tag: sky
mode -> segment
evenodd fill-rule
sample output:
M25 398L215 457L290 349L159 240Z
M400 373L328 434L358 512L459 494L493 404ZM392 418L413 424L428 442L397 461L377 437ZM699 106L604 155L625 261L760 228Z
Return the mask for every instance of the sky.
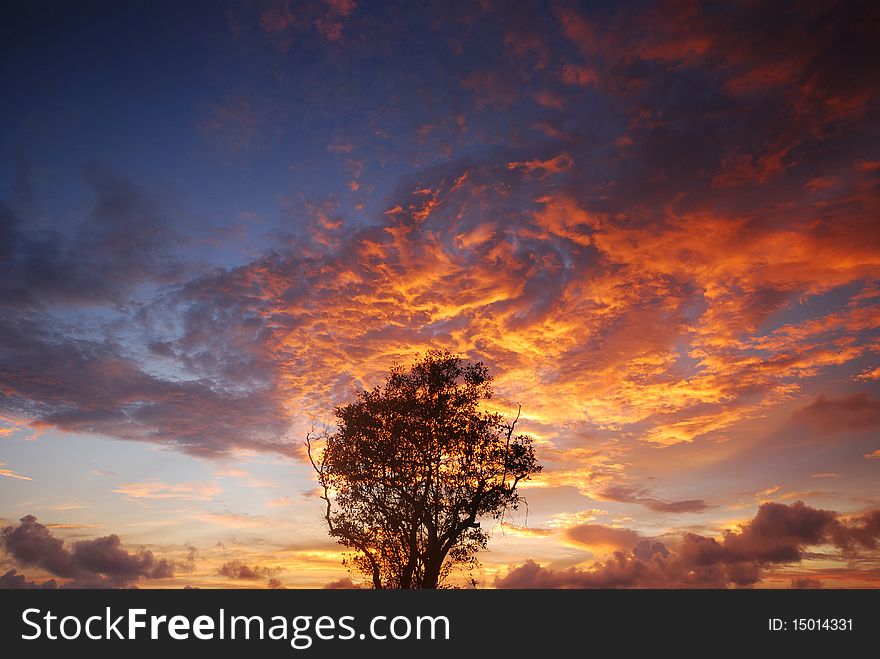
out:
M532 435L543 472L521 486L529 505L487 524L493 536L474 576L480 587L880 587L880 86L880 8L872 2L376 2L340 0L119 3L38 1L6 3L0 23L0 558L0 587L350 587L362 581L341 565L341 548L328 536L302 444L308 429L333 423L333 407L380 383L390 367L437 347L486 364L495 378L494 409L512 416L522 404L521 430Z

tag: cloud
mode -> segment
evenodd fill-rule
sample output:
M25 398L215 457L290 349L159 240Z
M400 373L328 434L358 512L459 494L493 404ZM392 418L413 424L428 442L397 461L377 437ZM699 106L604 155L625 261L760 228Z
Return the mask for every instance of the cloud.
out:
M710 507L703 499L695 500L667 501L651 496L646 489L621 485L613 485L596 492L591 493L592 497L600 500L639 504L655 512L674 513L687 513L702 512Z
M278 488L282 486L268 479L261 478L254 476L249 472L243 469L221 468L212 472L212 476L216 478L231 478L236 479L244 486L258 489L273 488Z
M328 42L335 43L343 42L345 22L356 8L358 4L353 0L322 0L326 9L314 22L316 29Z
M554 529L548 528L521 526L507 523L503 524L503 532L505 536L510 535L516 537L545 537L554 535L557 531Z
M566 63L562 69L561 76L564 83L570 85L587 86L592 85L597 83L599 79L597 71L591 67Z
M6 466L6 463L0 462L0 476L8 477L19 480L29 481L33 480L30 477L19 474L9 469L2 468Z
M569 154L563 153L547 160L535 160L515 162L509 162L507 165L508 169L514 170L518 169L530 174L534 172L540 172L539 178L543 178L550 175L565 172L571 169L573 162Z
M344 44L346 27L358 5L354 0L313 0L297 3L293 8L289 2L266 2L255 6L259 11L256 22L279 52L287 53L295 39L302 40L314 34L333 46L339 46ZM248 13L255 8L245 7L238 10ZM241 30L236 23L236 29Z
M839 46L848 37L873 52L876 46L868 43L866 31L853 25L856 13L839 14L831 22L820 8L804 11L776 5L729 6L724 12L715 12L698 3L653 2L624 22L617 15L599 16L582 14L566 9L558 13L563 33L587 58L598 59L603 65L602 84L621 93L643 91L651 86L644 70L649 65L654 80L682 77L685 71L699 70L703 75L716 80L723 93L741 102L766 100L771 89L790 106L782 118L801 130L806 125L814 130L813 122L857 118L863 115L877 95L868 88L868 71L855 53ZM803 36L813 34L816 24L826 25L827 30L807 45ZM834 76L841 68L852 72L846 81L835 80ZM733 29L738 38L731 38Z
M877 548L880 537L880 509L876 509L854 517L845 522L833 526L830 533L830 539L832 543L852 555L857 555L860 550L873 550Z
M157 481L134 483L124 483L118 486L113 492L122 494L131 499L177 499L199 501L210 501L216 498L224 489L217 484L209 482L196 482L169 484Z
M790 505L767 503L760 506L756 515L739 533L729 531L723 538L724 559L733 562L781 563L800 560L804 546L821 544L837 524L836 514L831 511L814 509L800 502Z
M88 540L79 541L73 544L73 555L75 564L86 571L103 576L115 584L122 585L136 581L141 577L153 579L171 578L174 574L172 565L164 559L155 560L151 551L142 551L137 554L132 554L123 549L119 537L114 535Z
M66 548L64 540L56 537L31 514L21 518L18 526L8 526L2 529L2 544L7 553L20 565L37 567L59 578L65 579L65 587L101 588L114 588L131 586L143 579L160 579L172 577L174 573L172 564L164 559L156 559L151 551L143 550L133 553L122 548L120 538L114 534L89 540L76 541ZM14 574L7 573L11 582L18 582Z
M332 590L359 589L360 587L353 582L349 577L343 577L339 579L325 584L323 588Z
M734 586L751 586L760 581L766 568L801 562L808 547L831 545L850 557L860 556L860 552L876 550L880 536L880 509L842 521L836 512L812 508L799 501L791 505L762 503L755 516L737 530L726 530L720 539L684 532L677 547L671 551L662 544L646 539L640 541L631 551L617 550L607 560L595 562L588 570L574 567L562 571L546 568L531 560L511 568L505 575L496 577L495 586L501 588L711 588Z
M641 541L641 536L636 532L630 529L605 526L600 524L593 524L587 523L568 528L563 532L566 539L575 543L593 547L602 547L629 548Z
M867 381L880 380L880 367L872 369L867 369L863 372L856 376L855 380Z
M141 370L118 345L47 336L44 327L18 317L1 327L8 350L0 359L6 408L61 429L164 443L196 454L221 455L238 446L281 452L291 423L340 401L355 386L371 384L394 358L407 359L416 351L443 345L493 365L503 394L531 400L529 415L549 414L606 428L642 427L641 438L663 446L717 434L785 399L797 381L862 356L859 346L834 347L839 335L869 331L876 321L864 302L817 323L790 325L767 336L754 333L759 321L784 306L792 291L839 286L870 274L871 250L832 249L847 223L830 225L826 236L757 226L753 220L692 215L659 218L644 226L585 209L575 198L560 195L530 197L543 184L504 164L473 169L459 189L451 190L461 171L436 181L432 197L414 194L394 206L381 225L353 232L331 251L320 254L277 252L240 267L196 278L163 297L149 313L182 321L183 333L163 343L167 359L194 379L172 381ZM509 201L484 191L508 180L516 183L526 212L502 220ZM487 215L494 220L462 214L477 193ZM779 247L786 269L775 269L760 256ZM828 258L805 259L797 255L816 253ZM706 308L695 318L687 309Z
M755 494L756 497L769 497L779 492L783 487L779 485L774 485L760 491Z
M876 299L866 294L880 277L880 237L873 133L864 129L878 104L870 56L878 47L856 12L826 13L767 4L731 5L718 13L693 4L649 3L637 11L497 11L504 51L480 60L480 69L455 68L451 97L474 96L445 106L438 80L412 91L420 76L404 75L408 98L432 109L411 129L447 125L449 153L391 182L382 206L369 216L325 216L346 230L299 232L235 266L182 270L175 253L178 223L156 192L99 171L88 174L95 201L75 230L63 234L36 232L17 201L2 207L3 280L13 282L0 323L0 408L41 427L157 443L195 455L219 457L241 449L296 455L291 438L360 388L374 385L392 362L440 346L486 362L497 376L499 399L528 401L525 420L616 434L621 441L604 449L613 462L642 441L658 447L725 440L740 426L792 400L807 382L837 368L865 374L877 325ZM341 37L353 48L365 48L355 24L369 13L349 3L271 3L243 11L255 30L279 46L310 35L313 40ZM235 94L224 96L204 123L203 134L245 153L273 140L273 127L287 110L275 101ZM99 322L62 324L66 314L45 315L40 305L115 304L121 308L144 282L164 285L148 303L126 310L111 333ZM666 501L644 491L626 499L660 513L696 512L708 505L702 500ZM441 16L463 34L480 29L482 9ZM487 128L480 113L490 107L506 109L512 119ZM529 100L542 89L566 101L546 109ZM324 157L337 133L315 137ZM573 439L549 439L555 448L575 448ZM403 137L390 148L405 152L412 145Z
M256 565L252 566L247 565L238 560L234 560L225 563L217 569L217 574L233 579L246 580L263 580L272 577L280 572L280 568L269 568Z
M506 575L495 579L495 588L526 589L616 588L639 587L668 587L669 581L661 562L647 562L636 559L624 552L616 552L611 558L602 563L597 563L591 570L582 570L574 567L561 571L543 567L531 559L519 566L510 569Z
M174 211L168 201L173 196L166 190L149 190L99 168L91 167L85 170L85 179L92 191L92 206L82 217L67 220L74 230L63 233L56 231L37 231L19 209L7 204L0 205L0 230L6 235L5 248L8 253L0 262L0 277L7 283L0 294L0 304L16 309L32 309L39 304L92 304L107 303L122 304L137 285L146 282L167 283L181 276L185 270L174 248L184 242L173 220Z
M45 507L48 510L61 512L65 511L86 509L91 507L91 505L84 503L77 499L69 500L62 503Z
M47 529L75 530L82 529L97 528L101 526L95 523L93 524L62 523L54 523L52 524L47 524L45 525Z
M16 569L10 569L0 577L0 590L38 589L53 589L57 588L57 582L52 578L41 583L37 583L33 581L28 581L24 575L18 573Z
M261 444L283 453L292 450L285 442L285 434L289 421L279 407L273 391L263 385L245 382L237 391L213 386L207 379L167 380L145 372L116 345L49 335L45 326L20 318L0 320L0 370L4 383L0 396L0 406L45 427L54 427L73 432L95 433L124 439L162 443L196 455L224 455L237 446L253 448Z
M712 179L712 185L720 187L733 187L752 182L760 184L766 183L774 177L782 174L792 163L783 162L791 149L786 147L776 150L772 150L756 156L735 151L722 159L721 166L722 171Z
M859 431L880 428L880 400L872 399L867 393L859 392L838 397L819 395L815 401L794 414L793 420L823 433L832 433L844 431Z
M153 365L144 366L132 342L147 320L134 317L133 307L144 310L137 298L142 288L187 280L191 274L177 250L187 242L178 230L180 210L175 208L173 192L156 187L146 188L96 167L87 168L85 178L93 193L86 210L67 219L65 230L39 229L28 203L3 204L0 216L10 251L0 262L0 277L11 284L0 293L0 381L0 408L26 426L95 433L127 439L162 442L199 454L226 453L235 445L246 444L264 429L263 439L277 443L288 422L270 409L276 405L266 380L255 375L256 350L247 366L241 338L231 364L217 366L217 358L184 357L191 377L159 377ZM127 339L122 343L94 338L116 334L100 327L107 314L121 314ZM191 308L186 324L194 335L208 319ZM231 430L230 418L245 419L253 409L252 430ZM237 313L230 332L240 332L250 319ZM218 368L227 370L227 380L221 384L209 378ZM177 355L169 342L159 342L166 347L165 358L174 359ZM236 371L242 376L233 387L228 375ZM198 230L198 222L187 222L188 230ZM82 313L83 322L69 319ZM210 311L216 321L219 306ZM89 313L100 308L97 319ZM225 408L228 419L220 421ZM223 355L221 350L204 354Z
M264 518L243 514L239 514L227 512L212 512L211 511L198 513L193 515L194 519L210 524L232 528L254 528L266 526L267 522Z
M384 375L391 362L440 346L486 362L497 377L498 406L524 402L524 427L541 429L542 494L559 485L622 504L639 520L722 510L726 480L701 489L651 485L647 473L672 483L655 464L673 465L682 483L748 447L753 461L782 460L760 437L808 391L827 391L797 421L820 433L875 429L872 393L860 401L840 386L875 386L880 262L875 20L867 2L831 12L819 4L646 2L634 7L428 6L421 12L349 2L271 0L223 9L238 26L228 46L244 57L197 119L196 131L224 155L259 160L230 174L243 191L256 191L247 232L257 234L269 223L276 182L318 181L324 201L285 205L279 220L287 233L269 237L263 253L245 252L231 239L183 258L188 233L205 229L164 190L100 169L89 169L81 184L45 195L22 174L0 215L0 408L22 432L46 428L139 441L211 459L257 450L295 458L303 428ZM681 542L700 560L722 557L707 567L706 582L745 583L755 574L757 534L737 549L752 558L732 562L733 541ZM627 550L644 563L669 562L635 536L585 527L570 534ZM211 499L211 487L123 483L120 494L175 501ZM203 200L205 214L226 208L210 166L197 181L182 181L183 194ZM236 529L269 526L272 519L196 510L194 520ZM805 452L802 472L850 473L843 461L878 458L872 444L818 467ZM172 140L158 140L170 157L120 161L155 172L156 162L183 162ZM764 540L765 550L797 554L800 541ZM775 481L758 472L738 490L753 492ZM859 482L837 481L841 495L858 496ZM58 169L40 162L43 178Z
M650 561L655 554L662 558L668 558L670 554L669 550L661 543L652 541L648 539L644 539L637 543L632 550L633 557L642 561Z

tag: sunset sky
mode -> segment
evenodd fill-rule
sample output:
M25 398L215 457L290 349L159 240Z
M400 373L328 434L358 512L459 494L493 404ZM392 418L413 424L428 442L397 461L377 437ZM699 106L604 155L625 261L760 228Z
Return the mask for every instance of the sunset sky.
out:
M156 587L348 586L339 546L327 535L302 443L308 428L333 422L333 407L380 383L391 365L438 347L485 362L496 377L494 408L512 416L522 404L521 429L534 437L543 472L522 487L529 505L496 522L477 577L480 587L880 586L880 12L873 2L368 2L364 0L273 0L254 2L6 2L0 16L0 527L0 585L98 585Z

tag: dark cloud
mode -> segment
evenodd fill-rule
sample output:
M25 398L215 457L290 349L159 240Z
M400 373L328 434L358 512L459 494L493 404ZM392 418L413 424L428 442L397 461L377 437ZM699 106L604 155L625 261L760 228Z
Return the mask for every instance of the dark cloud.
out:
M220 455L237 446L267 444L266 449L289 452L282 439L288 424L260 347L261 321L256 322L247 298L220 301L202 286L187 299L187 309L182 318L155 313L134 302L134 288L148 282L159 284L187 278L175 251L183 240L177 229L180 220L168 207L166 190L164 196L92 167L86 177L94 192L94 204L79 221L71 221L65 232L36 228L14 205L0 204L0 278L5 282L0 298L0 409L39 427L52 426L72 432L95 433L118 438L161 443L198 455ZM179 342L146 340L158 357L175 361L190 373L188 378L166 378L144 368L132 335L150 331L151 323L173 323L183 322L184 338ZM124 315L118 327L69 321L66 314L85 305L112 305ZM128 337L123 343L112 339L119 326Z
M179 559L175 561L173 566L176 573L190 573L194 571L196 566L196 560L198 552L197 548L193 546L189 546L187 549L186 558L181 560Z
M124 304L133 287L143 282L170 282L182 275L183 267L174 250L182 243L174 215L158 198L158 194L146 191L127 180L96 168L88 168L85 178L93 190L94 204L85 216L68 222L66 231L38 228L23 219L21 210L8 204L0 205L0 235L3 239L0 254L0 277L6 283L0 295L0 304L15 308L30 308L43 304Z
M665 587L668 583L667 577L660 564L638 560L624 552L620 551L614 553L610 559L594 566L590 571L573 568L565 570L556 570L545 568L531 560L510 570L505 576L495 579L495 588L557 589L562 588L616 588L639 587Z
M525 563L508 570L507 574L502 577L496 577L494 584L496 588L521 589L570 588L589 587L583 579L589 573L571 568L566 572L557 571L543 567L530 558Z
M256 565L252 566L245 564L238 560L234 560L225 563L217 570L217 574L233 579L250 580L260 580L272 577L282 571L278 568L269 568ZM274 579L270 581L278 581Z
M65 548L63 540L53 536L50 530L38 522L36 517L28 515L20 519L19 526L7 526L2 529L2 536L4 547L9 554L22 565L39 567L55 575L65 578L74 578L80 573L72 552Z
M823 586L821 580L807 577L793 578L790 585L791 589L819 589Z
M880 400L871 398L867 393L859 392L837 397L820 395L811 403L794 414L793 419L796 423L805 425L823 433L832 433L846 431L859 431L876 429L880 428Z
M199 455L218 455L235 446L268 442L281 452L288 450L279 440L288 425L273 388L273 369L267 363L260 343L262 323L247 296L224 299L196 279L189 280L175 252L183 240L177 229L181 221L168 207L168 191L161 196L97 168L89 168L86 177L95 192L93 205L80 221L71 221L66 231L38 230L14 205L0 203L0 277L6 284L0 293L0 409L42 426L166 444ZM189 371L189 378L165 378L144 369L133 334L150 333L151 324L179 324L183 325L183 337L179 342L146 339L146 350ZM160 310L134 302L134 289L143 283L169 283L176 280L189 281L184 294L186 311L179 317L178 297L170 296ZM124 315L116 326L67 322L67 313L85 305L112 305ZM120 327L127 338L121 343L112 338Z
M830 532L830 541L836 546L851 554L856 554L861 550L875 550L880 540L880 509L875 509L861 515L853 516L847 523L833 525Z
M723 538L724 562L783 563L800 561L804 547L823 543L828 539L832 531L840 526L836 513L827 510L815 509L799 501L789 506L776 503L765 503L760 506L755 517L738 532L728 531Z
M115 534L90 540L76 541L68 549L62 539L54 537L49 530L31 514L21 518L19 526L8 526L2 529L2 543L7 553L20 565L37 567L56 576L68 580L64 587L101 588L116 588L136 585L140 579L159 579L172 577L174 573L172 564L164 559L156 559L151 551L129 552L121 547L121 541ZM18 582L14 574L8 574L10 582Z
M73 543L73 557L75 562L81 569L106 576L113 584L125 584L135 581L141 577L152 579L169 578L175 576L171 563L164 559L155 559L152 553L147 550L132 554L122 548L120 538L114 534L109 536Z
M0 395L0 407L39 423L74 432L96 433L123 439L162 443L193 454L209 456L222 454L237 446L289 453L291 447L283 439L288 424L274 390L263 388L235 388L218 384L206 378L186 381L166 380L145 372L117 346L111 343L51 336L44 325L32 321L0 319L0 375L5 383Z
M29 581L23 574L19 574L16 569L10 569L0 577L0 590L40 589L53 589L57 588L57 583L53 578L40 583Z
M720 203L740 206L767 203L766 188L755 195L738 195L733 187L726 193L711 184L712 172L732 174L729 181L771 187L784 183L799 154L808 154L809 162L799 161L798 177L840 156L840 151L828 146L827 140L843 141L852 138L876 109L878 97L866 62L879 51L867 25L877 25L878 11L868 3L850 3L844 11L820 4L805 8L782 4L731 4L721 8L705 3L660 2L647 3L640 11L599 12L568 10L558 12L562 32L584 57L569 66L582 65L593 72L589 83L625 102L632 115L626 135L632 143L616 177L615 198L622 201L628 196L654 203L688 192L690 204L704 198L711 185ZM681 159L670 159L672 153L684 154Z
M675 513L686 513L701 512L710 507L703 499L695 500L666 501L652 496L646 489L620 485L613 485L602 490L598 493L598 497L604 500L626 503L633 503L641 505L656 512Z
M880 538L880 509L842 521L835 512L812 508L801 502L787 505L770 502L760 506L754 518L737 531L726 531L721 540L692 533L684 533L676 550L670 551L663 544L644 539L629 552L617 549L608 560L598 562L588 569L556 570L544 567L531 560L496 578L495 587L504 588L713 588L733 586L748 587L761 581L764 571L771 567L797 563L802 560L808 547L829 544L842 551L843 555L857 556L859 551L875 549ZM815 581L808 578L795 587L815 587Z
M343 577L337 580L324 584L323 589L327 589L334 590L338 589L342 590L351 589L359 589L360 587L352 581L350 577Z
M654 542L648 539L644 539L637 543L632 550L633 555L636 559L644 561L650 561L653 556L657 554L664 558L668 557L670 553L664 545L658 542Z

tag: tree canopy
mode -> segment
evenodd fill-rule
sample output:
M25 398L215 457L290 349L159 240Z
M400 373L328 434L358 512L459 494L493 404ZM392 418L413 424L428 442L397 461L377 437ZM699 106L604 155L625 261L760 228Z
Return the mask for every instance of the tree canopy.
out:
M431 351L408 368L395 365L382 386L357 393L355 401L335 408L336 430L307 436L306 444L321 487L329 533L352 551L351 564L369 578L374 588L440 588L455 567L467 569L477 566L476 554L487 547L489 536L479 523L480 518L499 518L505 510L517 508L522 500L516 485L539 471L530 436L514 433L519 414L512 420L482 407L493 396L492 377L483 362L469 363L446 351Z

